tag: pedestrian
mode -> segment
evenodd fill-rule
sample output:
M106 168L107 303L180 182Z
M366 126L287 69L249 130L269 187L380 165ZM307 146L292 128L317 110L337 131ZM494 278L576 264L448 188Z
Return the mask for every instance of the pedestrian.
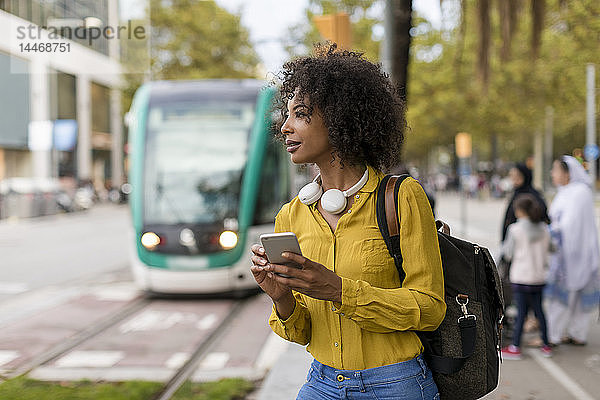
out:
M543 221L544 211L539 202L532 194L519 194L514 202L514 210L517 220L508 227L506 239L503 244L502 253L503 257L511 262L510 281L512 285L513 299L517 306L517 315L512 338L512 344L502 349L502 356L506 359L521 359L521 353L520 346L524 323L530 309L532 309L539 325L542 342L541 352L543 356L550 357L552 352L547 334L546 319L542 307L542 294L546 279L546 272L548 268L551 245L550 235L547 224Z
M532 185L532 171L523 163L518 163L509 170L509 177L513 185L514 192L509 202L506 210L502 228L502 243L505 240L508 227L516 221L516 217L514 211L514 202L517 196L526 193L533 195L543 209L544 218L542 219L547 223L551 223L547 213L547 206L543 197Z
M284 339L304 345L314 358L304 385L296 399L438 399L440 394L423 357L423 347L414 330L435 330L445 316L443 277L439 247L433 215L424 191L416 180L408 178L402 183L398 194L402 251L406 276L401 286L397 270L377 226L375 194L384 171L399 163L405 125L403 104L386 74L358 53L337 50L334 44L316 47L314 56L299 58L284 65L281 93L283 119L280 130L294 164L316 163L320 173L315 182L319 187L312 199L296 197L282 207L275 220L275 232L292 231L298 238L303 256L284 253L289 260L298 264L302 269L268 264L263 250L258 244L252 247L252 272L258 284L271 298L274 304L269 323L273 331ZM351 188L358 189L338 211L318 200L322 188L326 195ZM275 273L290 275L286 279Z
M543 222L550 223L547 213L547 207L543 197L532 185L532 171L523 163L516 163L513 167L509 169L508 176L510 183L512 183L513 194L509 201L502 226L501 243L502 248L506 239L507 230L509 226L517 221L514 210L514 203L516 198L522 194L529 194L533 196L539 204L543 211ZM502 280L502 285L505 302L509 310L517 307L513 298L513 291L509 278L511 265L509 261L501 257L498 264L499 273ZM514 327L514 322L513 314L509 312L509 316L505 322L505 327L508 337L512 334Z
M598 304L600 297L600 283L599 272L600 256L593 195L591 188L592 180L578 160L570 156L563 156L559 159L554 161L551 173L553 182L557 186L558 191L550 207L551 233L558 250L551 258L551 263L545 295L549 298L547 313L548 317L549 340L554 344L567 343L578 345L585 345L594 309Z

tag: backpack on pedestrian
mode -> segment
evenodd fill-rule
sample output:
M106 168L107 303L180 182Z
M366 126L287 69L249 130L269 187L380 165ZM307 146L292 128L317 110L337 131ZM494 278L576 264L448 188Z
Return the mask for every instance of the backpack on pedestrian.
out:
M480 398L497 387L499 368L499 356L504 305L500 279L494 262L487 248L452 237L446 224L437 220L438 236L444 276L445 300L447 306L445 318L437 329L430 332L416 331L425 349L424 356L432 372L442 400L467 400ZM378 185L376 211L378 225L390 254L394 260L402 283L406 275L403 268L400 246L398 207L398 193L400 185L409 175L394 176L386 175Z

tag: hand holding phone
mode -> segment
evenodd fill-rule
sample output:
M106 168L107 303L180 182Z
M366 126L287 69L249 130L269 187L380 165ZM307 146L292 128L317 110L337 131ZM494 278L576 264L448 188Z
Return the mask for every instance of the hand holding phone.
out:
M265 254L269 263L284 265L296 268L301 268L298 264L291 262L280 255L284 252L289 252L302 255L301 250L296 235L292 232L284 232L280 233L274 233L264 234L259 237L262 245L265 250Z

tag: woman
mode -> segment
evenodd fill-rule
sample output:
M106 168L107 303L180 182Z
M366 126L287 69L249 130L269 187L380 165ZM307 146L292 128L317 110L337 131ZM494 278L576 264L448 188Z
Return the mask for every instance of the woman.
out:
M517 221L514 210L514 202L517 197L522 194L529 194L535 197L543 209L543 221L547 223L551 223L547 214L547 207L543 197L532 185L532 172L524 163L518 163L509 170L509 177L513 185L514 193L508 205L505 215L502 231L502 242L505 242L508 226Z
M434 220L426 195L418 182L410 177L403 182L398 193L401 241L406 277L401 285L396 268L377 226L375 210L376 187L383 176L381 171L398 163L405 125L403 106L387 76L375 65L353 52L339 51L333 46L317 48L315 56L297 59L284 65L281 93L283 122L280 129L292 161L297 164L312 163L317 164L320 174L315 183L321 190L359 188L340 210L332 210L316 196L307 200L303 193L281 208L275 222L275 232L292 231L298 238L303 255L283 254L302 269L268 264L263 249L258 245L252 246L252 272L258 284L272 298L274 305L269 322L272 330L284 339L305 345L314 358L305 384L298 393L298 399L372 399L438 399L438 391L422 355L423 347L413 330L435 330L445 315L443 278L439 248ZM291 276L285 279L276 272Z
M592 183L590 177L579 162L571 156L563 156L558 160L554 161L551 173L553 182L558 188L558 192L550 207L551 229L552 236L559 250L553 255L545 294L550 301L548 305L548 317L549 339L552 344L563 342L581 345L586 343L593 310L598 304L600 296L598 271L600 259L593 195L590 187Z

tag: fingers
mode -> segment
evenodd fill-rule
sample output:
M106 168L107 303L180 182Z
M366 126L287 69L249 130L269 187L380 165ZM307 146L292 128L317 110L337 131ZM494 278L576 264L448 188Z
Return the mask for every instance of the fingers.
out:
M283 257L288 259L291 261L304 267L307 263L308 259L304 257L304 256L289 252L285 252L281 254Z
M284 265L274 264L267 264L262 268L266 271L275 274L283 274L289 276L293 278L302 278L302 269Z
M254 255L252 257L251 255L251 260L253 264L253 265L258 266L262 268L263 266L267 265L268 261L263 257L262 257Z
M253 244L251 247L251 251L255 254L260 256L264 256L265 254L264 248L259 244Z

